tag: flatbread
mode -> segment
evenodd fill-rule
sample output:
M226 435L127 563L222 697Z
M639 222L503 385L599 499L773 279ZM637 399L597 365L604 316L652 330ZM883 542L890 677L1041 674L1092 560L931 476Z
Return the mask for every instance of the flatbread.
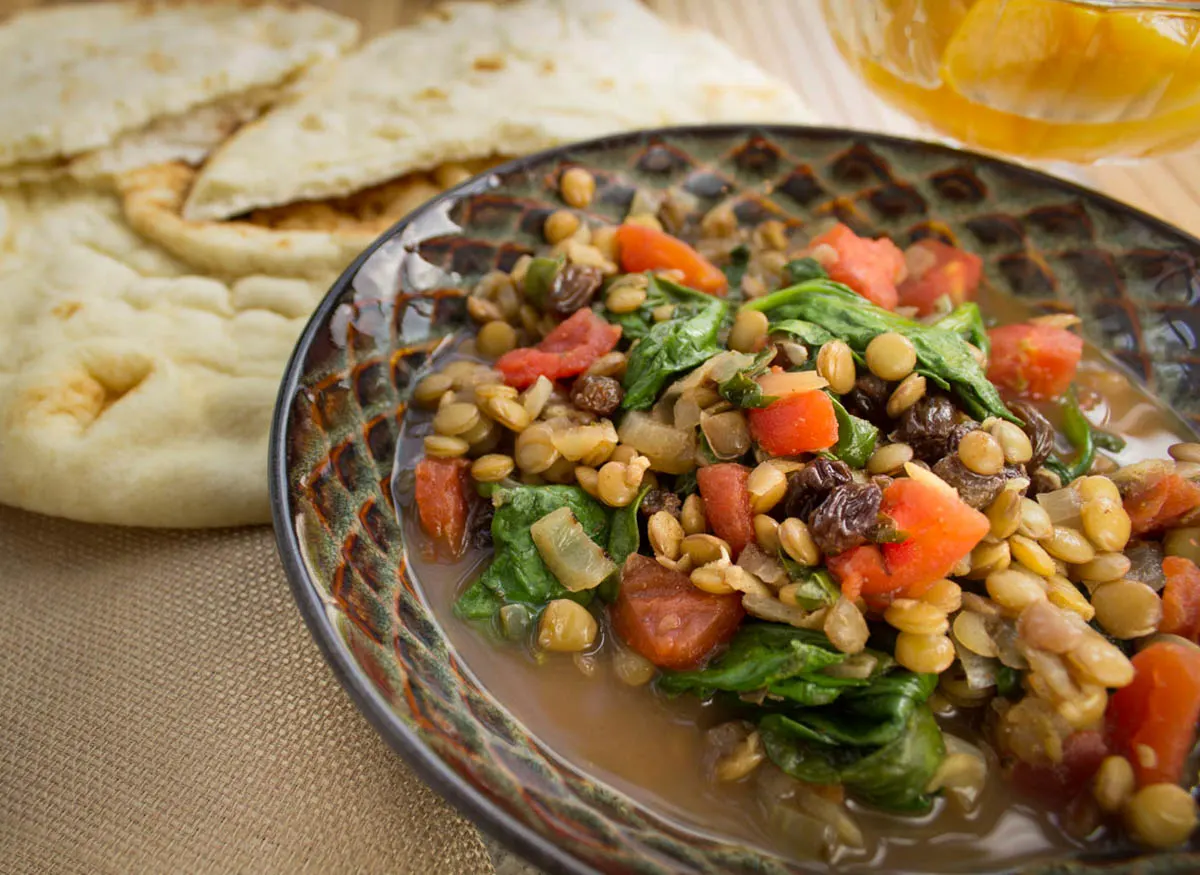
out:
M392 224L460 178L479 172L492 162L485 161L454 165L443 165L428 173L412 173L341 198L318 201L305 201L253 211L243 218L226 221L186 221L180 213L197 171L183 163L160 164L122 175L117 182L126 221L138 232L193 268L214 275L239 276L254 273L312 278L337 274Z
M210 2L115 2L58 6L19 13L0 28L0 166L43 170L66 158L110 147L124 134L141 130L164 117L181 118L194 109L270 86L278 86L301 70L337 55L357 39L358 25L347 18L311 6L214 0Z
M301 82L293 96L238 132L209 158L190 192L183 215L190 220L228 218L258 207L339 196L447 161L461 161L500 153L518 155L566 142L633 128L689 123L733 121L803 122L812 118L798 94L705 32L669 26L634 0L523 0L512 4L450 3L414 26L383 34L326 70Z
M0 227L0 502L47 514L99 523L192 528L268 522L266 463L269 421L285 362L307 318L329 283L255 275L225 282L200 275L124 226L119 201L114 196L58 186L6 193Z

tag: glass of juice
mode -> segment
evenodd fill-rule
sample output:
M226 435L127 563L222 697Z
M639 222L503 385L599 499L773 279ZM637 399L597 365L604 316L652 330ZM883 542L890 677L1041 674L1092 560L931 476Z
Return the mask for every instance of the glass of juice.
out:
M932 129L969 146L1028 158L1082 163L1156 156L1195 148L1200 138L1200 3L1183 0L822 0L825 17L839 51L875 93Z

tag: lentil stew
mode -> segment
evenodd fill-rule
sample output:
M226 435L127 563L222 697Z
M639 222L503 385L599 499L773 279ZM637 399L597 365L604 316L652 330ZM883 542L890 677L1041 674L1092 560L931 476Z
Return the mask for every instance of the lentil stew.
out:
M1028 318L981 284L977 257L952 247L864 239L839 223L814 236L772 219L747 230L716 206L696 227L672 228L670 203L638 198L620 226L596 225L586 212L596 184L577 167L562 176L563 207L545 220L545 250L477 283L466 307L478 331L441 358L416 386L399 457L422 456L406 501L425 548L414 560L432 606L481 680L543 737L575 750L606 778L703 827L844 868L963 871L1035 858L1057 847L1176 846L1188 841L1196 825L1194 749L1200 690L1200 450L1177 420L1082 344L1072 315ZM948 850L932 862L928 841Z

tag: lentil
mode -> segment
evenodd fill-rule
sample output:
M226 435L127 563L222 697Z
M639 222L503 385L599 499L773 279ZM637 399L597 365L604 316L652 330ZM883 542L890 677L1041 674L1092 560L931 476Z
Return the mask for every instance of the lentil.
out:
M966 576L972 579L983 579L993 572L1006 569L1011 565L1012 557L1010 551L1009 542L1001 542L992 543L984 542L973 549L970 555L970 568Z
M597 358L585 372L583 376L597 376L610 377L619 380L624 374L627 364L627 359L624 353L613 351Z
M912 671L922 673L941 673L951 666L955 658L954 644L946 635L924 635L901 632L897 637L895 647L895 657L898 664Z
M1093 794L1101 809L1107 813L1117 813L1135 792L1135 775L1131 764L1124 756L1113 755L1105 758L1101 763L1093 779Z
M560 193L568 205L578 209L587 208L591 203L595 192L596 184L593 175L585 169L578 167L571 167L562 173L560 180Z
M949 629L949 623L946 614L934 605L927 602L904 598L897 598L885 609L884 618L891 626L903 632L927 635L944 635Z
M1180 845L1190 837L1197 824L1196 802L1188 791L1177 785L1168 783L1159 783L1144 787L1136 792L1128 801L1123 811L1125 824L1134 837L1143 843L1155 848L1164 849Z
M531 422L531 417L523 405L517 401L509 398L495 397L487 402L487 412L495 421L512 431L520 433L528 428Z
M750 774L765 760L766 756L759 733L754 730L735 746L733 750L721 757L715 765L715 775L722 783L740 780Z
M1171 445L1168 449L1168 454L1177 461L1185 462L1200 463L1200 443L1188 442L1182 442Z
M580 219L576 214L568 210L556 210L544 222L543 233L547 241L552 244L557 243L570 237L580 228Z
M755 514L765 514L777 505L783 498L787 490L787 481L783 472L777 467L768 463L761 463L751 473L747 481L747 490L749 494L752 509Z
M453 402L440 408L434 418L433 423L434 430L440 435L456 436L471 429L479 422L480 416L478 408L473 403L461 402Z
M441 435L429 435L422 440L426 454L430 456L445 458L451 458L463 456L469 451L469 443L461 438Z
M1004 455L999 443L989 434L982 430L973 430L962 436L957 449L958 458L969 471L982 476L993 476L999 474L1004 466Z
M514 460L509 456L501 454L487 454L476 459L471 466L471 475L477 482L491 483L500 481L509 476L515 468Z
M633 651L623 647L616 647L613 652L613 669L616 676L621 682L629 686L642 686L652 680L657 670L650 661Z
M1020 533L1009 538L1008 542L1013 558L1018 562L1033 572L1043 577L1049 577L1057 572L1053 557L1038 543Z
M1033 647L1052 653L1063 654L1071 651L1082 641L1083 633L1079 625L1070 618L1062 609L1043 599L1036 599L1021 612L1017 624L1017 633L1022 640Z
M598 623L588 610L571 599L556 599L549 602L543 611L539 623L537 643L541 649L553 652L578 652L586 650L594 643L598 630Z
M678 559L681 553L681 543L684 537L684 532L682 526L676 518L665 510L656 512L647 522L647 532L650 544L655 554L664 556L672 560Z
M418 382L413 391L413 399L420 407L429 408L434 408L445 393L451 391L453 387L453 379L444 373L437 372L426 375Z
M934 582L920 597L921 601L926 602L935 606L944 613L948 614L958 610L962 604L962 589L956 582L944 578Z
M859 653L865 648L869 633L868 627L861 611L850 601L842 595L826 614L823 624L823 630L835 648L844 653L850 654Z
M1117 580L1125 576L1131 568L1131 560L1122 553L1116 552L1097 553L1095 558L1088 562L1075 566L1072 570L1079 579L1095 583Z
M731 349L746 353L756 352L764 343L767 335L769 323L766 315L760 311L748 310L743 309L738 312L728 338L728 345Z
M1096 550L1078 530L1067 527L1056 526L1049 537L1041 540L1040 544L1050 556L1070 564L1080 564L1088 562L1095 558Z
M691 583L702 591L715 595L724 595L734 592L733 587L726 581L721 569L710 567L700 567L693 570L690 574Z
M1053 525L1047 512L1037 501L1029 498L1022 498L1020 505L1020 521L1017 533L1027 539L1038 540L1051 536L1053 529Z
M1112 636L1119 639L1129 639L1141 637L1154 632L1162 618L1162 603L1157 593L1146 584L1132 580L1125 579L1102 584L1092 592L1091 600L1097 622Z
M488 358L498 358L516 347L517 338L515 328L506 321L494 320L487 323L481 327L476 338L477 348L480 354Z
M1001 448L1005 462L1012 464L1023 464L1030 461L1033 455L1032 444L1027 434L1019 427L1013 423L1001 419L991 424L988 430Z
M927 387L926 378L919 374L914 373L905 377L889 397L886 406L886 413L892 419L898 418L925 396Z
M1115 483L1107 477L1101 476L1087 476L1077 480L1073 485L1077 490L1082 501L1086 502L1102 498L1121 503L1121 495Z
M543 375L538 377L534 384L527 389L521 399L522 403L531 419L537 419L544 409L553 392L554 387L552 381Z
M987 622L984 616L977 612L964 610L956 616L953 625L953 634L958 643L971 652L981 656L992 658L998 656L999 650L988 630Z
M647 295L646 289L631 284L614 284L607 294L605 305L608 310L617 314L631 313L635 311L645 303Z
M834 339L822 345L817 355L817 373L828 382L831 391L839 395L848 393L855 387L856 377L855 363L850 347L843 341Z
M916 365L916 353L912 343L907 337L896 332L885 332L874 337L868 344L865 351L866 363L871 372L882 379L890 382L902 380L912 372Z
M1098 634L1088 630L1084 635L1084 640L1066 657L1069 665L1078 678L1084 681L1110 688L1119 688L1127 685L1133 680L1134 670L1128 658L1115 646Z
M1056 606L1073 612L1089 623L1095 615L1095 609L1077 587L1064 577L1055 574L1047 582L1047 596L1049 601Z
M597 487L600 500L612 507L626 507L636 496L640 482L640 476L637 483L630 484L630 466L619 462L606 462L599 470Z
M905 463L912 461L914 455L912 447L905 443L891 443L876 448L867 462L866 469L872 475L891 474L901 469Z
M1006 486L990 504L985 512L990 524L989 533L991 537L1002 540L1010 537L1015 534L1020 524L1021 504L1023 498L1018 490Z
M779 528L779 523L771 517L764 514L755 515L753 522L756 542L762 550L770 554L776 554L780 547Z
M550 468L560 457L553 443L553 432L545 423L536 423L527 428L518 435L514 447L514 457L517 467L526 474L539 474Z
M494 302L478 296L472 295L467 298L466 307L469 316L476 322L482 324L503 319L503 314Z
M576 466L574 469L574 475L576 480L584 491L594 498L599 499L598 484L598 473L596 469L586 466Z
M986 579L986 587L990 597L1009 612L1014 615L1018 614L1035 602L1046 598L1046 587L1044 581L1034 574L1014 568L991 572Z
M697 534L705 532L708 527L703 500L698 494L691 494L685 499L682 506L680 520L686 534Z
M1081 511L1083 530L1087 537L1097 549L1109 552L1118 552L1124 549L1131 535L1131 521L1120 501L1107 497L1099 497L1084 501Z
M731 555L731 551L727 542L713 535L707 534L688 534L682 540L680 545L682 552L690 558L695 566L699 567L713 562L728 561Z
M807 524L797 517L788 517L778 528L778 539L783 550L793 559L802 565L815 566L821 562L821 553L814 540Z

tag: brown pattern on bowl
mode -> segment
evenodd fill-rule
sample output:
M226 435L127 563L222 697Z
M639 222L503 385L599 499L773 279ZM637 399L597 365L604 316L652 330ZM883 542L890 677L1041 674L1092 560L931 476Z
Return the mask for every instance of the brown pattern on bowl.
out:
M540 244L543 218L559 206L557 176L565 166L584 165L599 181L590 219L619 222L636 188L681 187L698 197L697 215L726 198L746 225L774 216L798 227L833 215L861 233L887 233L902 245L931 234L983 255L987 280L1044 312L1072 310L1082 315L1086 335L1115 356L1194 424L1200 421L1200 241L1142 212L1077 186L991 158L920 142L845 130L793 127L731 126L659 130L615 136L522 158L475 178L427 204L394 227L346 271L317 310L289 363L278 403L271 443L270 477L278 543L296 601L336 675L379 732L427 781L490 832L544 868L559 872L797 873L821 869L738 844L694 835L624 795L565 764L520 725L463 667L426 605L406 564L405 544L390 486L407 395L423 365L465 321L464 290L491 267L506 269ZM1192 850L1136 858L1064 861L1025 869L1030 873L1200 873L1200 854Z

